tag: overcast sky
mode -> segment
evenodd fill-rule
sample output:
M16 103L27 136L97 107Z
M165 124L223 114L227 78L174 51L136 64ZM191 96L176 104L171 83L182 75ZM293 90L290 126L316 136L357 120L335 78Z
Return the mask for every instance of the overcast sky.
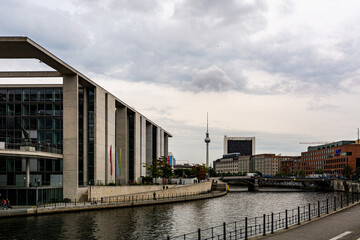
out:
M177 159L195 163L205 162L205 152L206 112L209 112L210 161L222 157L224 135L238 137L256 137L256 153L272 153L286 155L298 155L308 147L298 142L356 140L360 116L360 78L360 1L308 0L275 0L267 1L255 0L229 1L202 0L154 1L116 0L112 1L48 0L29 1L25 0L0 0L0 36L27 36L64 61L108 90L152 120L158 123L175 136L170 140L169 149ZM0 70L47 69L36 60L18 61L0 60Z

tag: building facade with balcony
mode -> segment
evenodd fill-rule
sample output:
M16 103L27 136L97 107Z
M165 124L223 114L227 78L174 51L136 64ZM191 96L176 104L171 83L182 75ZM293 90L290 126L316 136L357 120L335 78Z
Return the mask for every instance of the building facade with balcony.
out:
M27 37L0 37L0 59L23 59L32 58L37 59L51 67L55 71L0 72L0 78L45 78L53 77L62 78L62 84L24 85L0 84L0 193L2 197L8 197L13 204L35 204L37 194L39 201L45 203L53 200L72 199L80 199L87 195L88 185L126 184L130 182L140 182L141 177L147 175L144 163L151 163L153 159L163 156L168 157L168 140L172 135L139 112L49 52Z

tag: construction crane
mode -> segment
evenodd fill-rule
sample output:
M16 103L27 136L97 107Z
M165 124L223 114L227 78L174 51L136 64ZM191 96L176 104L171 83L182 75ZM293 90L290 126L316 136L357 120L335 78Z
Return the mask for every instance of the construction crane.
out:
M317 144L328 144L333 142L329 142L323 141L324 142L320 141L318 142L299 142L299 144L308 144L312 145Z

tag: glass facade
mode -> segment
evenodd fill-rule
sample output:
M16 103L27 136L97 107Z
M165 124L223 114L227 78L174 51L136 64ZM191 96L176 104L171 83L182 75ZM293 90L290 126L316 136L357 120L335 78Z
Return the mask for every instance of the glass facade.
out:
M62 153L63 147L63 109L62 102L63 100L62 87L28 87L16 88L0 88L0 142L3 142L6 149L20 149L21 146L28 145L34 147L38 151L58 153ZM36 179L40 179L39 202L49 202L51 199L62 200L62 184L63 164L62 159L47 159L43 158L39 159L29 159L30 165L30 188L26 188L26 158L5 156L0 156L0 193L4 196L8 196L14 205L31 204L35 204L36 198ZM30 142L26 139L24 130L29 134Z
M30 135L32 145L36 147L37 150L48 151L52 151L62 153L62 124L62 88L2 88L0 91L0 142L5 142L6 148L9 149L18 149L24 145L24 136L22 126Z
M94 117L94 113L95 95L94 89L91 89L87 88L87 112L88 116L87 122L88 126L88 170L87 175L88 173L88 179L87 179L89 184L92 185L94 184L94 121L95 121Z
M128 112L128 132L129 136L128 137L129 155L129 181L134 182L134 169L135 171L134 164L134 141L135 140L134 137L135 131L134 126L135 128L134 121L134 113L129 111Z

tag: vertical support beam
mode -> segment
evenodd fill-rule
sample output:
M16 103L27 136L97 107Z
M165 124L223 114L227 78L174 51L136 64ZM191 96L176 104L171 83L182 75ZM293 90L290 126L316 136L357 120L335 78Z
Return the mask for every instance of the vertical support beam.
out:
M116 125L115 121L116 115L116 109L115 102L116 100L114 96L110 94L108 94L107 102L108 100L107 107L108 107L107 114L108 115L107 120L107 130L108 128L107 135L107 153L105 153L109 156L108 163L109 161L107 173L108 171L108 182L115 183L115 176L116 172L115 163L116 159L115 154L116 144L115 137ZM110 146L111 148L111 165L110 162Z
M95 184L100 183L105 184L106 169L107 159L108 157L105 151L106 147L106 137L105 139L106 131L106 124L107 126L106 117L106 110L105 103L106 99L105 95L105 91L100 88L101 87L96 87L95 90L94 119L95 126L94 131L94 180Z
M64 198L75 199L76 197L78 186L78 75L64 75L63 78L63 194Z
M87 88L85 87L83 87L84 91L83 96L84 100L83 98L83 173L84 185L88 185L89 184L88 181L88 97Z
M164 156L167 157L168 157L168 141L169 137L168 134L165 134L164 137Z
M26 157L26 186L27 188L30 187L30 158L28 157Z
M160 136L161 132L159 127L156 127L157 134L156 137L156 157L157 159L161 157L161 149Z
M116 149L119 155L119 164L118 162L119 170L119 175L116 180L117 184L123 184L127 183L128 179L128 124L127 109L126 107L122 107L118 106L116 112Z
M139 113L137 112L135 112L135 117L134 122L135 120L134 126L135 130L134 149L134 180L135 182L139 182L140 181L141 171L142 166L141 165L141 117Z
M146 125L146 163L151 164L153 159L153 128L152 124L148 123Z
M147 147L146 140L146 120L142 115L141 120L141 154L141 170L140 175L142 176L146 176L146 168L144 165L146 162L146 151Z
M164 145L164 130L162 129L160 129L160 156L165 156Z

